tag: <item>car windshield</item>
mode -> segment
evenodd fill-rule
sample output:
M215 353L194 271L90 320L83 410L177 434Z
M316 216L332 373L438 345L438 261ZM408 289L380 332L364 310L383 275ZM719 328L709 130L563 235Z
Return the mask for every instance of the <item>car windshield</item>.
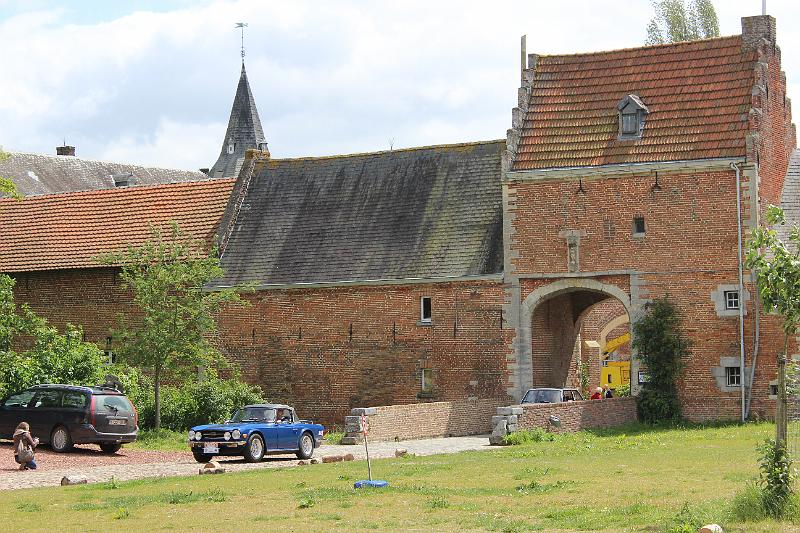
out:
M233 422L274 422L275 420L276 413L274 409L261 407L246 407L237 410L234 414L231 420Z
M557 389L531 389L526 394L521 403L554 403L561 402L561 391Z

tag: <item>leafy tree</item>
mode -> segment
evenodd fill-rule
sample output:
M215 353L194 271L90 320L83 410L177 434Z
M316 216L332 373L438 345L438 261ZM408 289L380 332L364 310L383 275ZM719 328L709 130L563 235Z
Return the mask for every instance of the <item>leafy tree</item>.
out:
M640 419L651 423L681 418L681 407L677 389L677 381L684 366L691 344L681 329L681 319L676 307L665 297L646 304L644 316L634 323L632 347L636 350L637 356L645 367L649 377L637 399L637 407Z
M646 45L663 44L673 42L688 41L719 36L719 25L717 16L711 0L690 0L687 6L683 0L653 0L653 6L656 13L647 26L647 34Z
M0 275L0 397L38 383L58 382L85 385L95 385L100 382L107 371L105 355L95 344L82 341L83 335L81 328L67 324L65 333L61 334L44 319L38 316L27 306L18 306L14 303L13 294L14 280L6 275ZM21 352L14 350L15 346L26 344L28 349Z
M243 303L239 296L243 288L237 287L206 292L203 287L212 280L222 277L223 273L215 249L209 253L203 243L183 234L177 224L173 222L169 236L165 236L153 227L151 239L140 247L129 247L126 252L106 254L100 258L103 263L121 266L121 278L123 285L131 290L138 312L133 322L121 315L119 327L113 336L121 341L117 353L121 360L140 366L152 373L154 397L154 428L161 428L161 387L166 375L201 366L211 366L222 359L219 353L210 343L208 337L217 331L215 315L223 305Z
M0 177L0 197L10 197L19 199L21 197L18 192L15 185L11 180L6 178ZM11 156L0 149L0 162L7 159Z

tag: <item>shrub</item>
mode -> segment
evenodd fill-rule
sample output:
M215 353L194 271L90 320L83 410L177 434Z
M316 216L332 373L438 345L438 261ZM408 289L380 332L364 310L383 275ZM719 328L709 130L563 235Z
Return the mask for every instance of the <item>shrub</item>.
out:
M614 392L616 397L631 397L631 388L630 383L627 384L621 385L616 388Z
M689 354L690 341L683 332L681 326L681 319L676 308L668 298L664 297L646 304L644 316L633 324L633 347L647 372L650 379L644 384L637 401L637 409L640 420L653 423L681 418L681 407L676 384Z
M681 406L676 394L670 391L665 391L643 388L637 399L637 412L640 421L647 423L658 423L663 421L676 420L681 417Z
M759 447L760 455L760 469L759 483L761 487L763 506L764 510L769 516L779 519L785 517L789 510L789 505L792 494L792 483L795 476L792 466L792 462L785 445L777 446L775 441L768 439Z

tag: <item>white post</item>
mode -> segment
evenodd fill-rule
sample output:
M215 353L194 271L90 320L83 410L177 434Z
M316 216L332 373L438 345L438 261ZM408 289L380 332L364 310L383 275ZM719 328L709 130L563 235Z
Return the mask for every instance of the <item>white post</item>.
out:
M371 464L368 447L368 441L367 437L368 431L368 424L366 415L361 414L361 426L364 437L364 442L365 446L366 456L368 467L368 477L369 481L372 481L371 468Z

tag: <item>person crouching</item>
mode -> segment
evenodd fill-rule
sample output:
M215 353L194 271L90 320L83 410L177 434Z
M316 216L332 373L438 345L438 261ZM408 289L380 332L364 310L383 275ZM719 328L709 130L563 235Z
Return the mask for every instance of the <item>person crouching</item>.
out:
M34 458L34 450L39 443L39 439L31 436L29 424L24 421L17 426L13 436L13 442L15 461L20 465L19 470L36 469L37 465Z

